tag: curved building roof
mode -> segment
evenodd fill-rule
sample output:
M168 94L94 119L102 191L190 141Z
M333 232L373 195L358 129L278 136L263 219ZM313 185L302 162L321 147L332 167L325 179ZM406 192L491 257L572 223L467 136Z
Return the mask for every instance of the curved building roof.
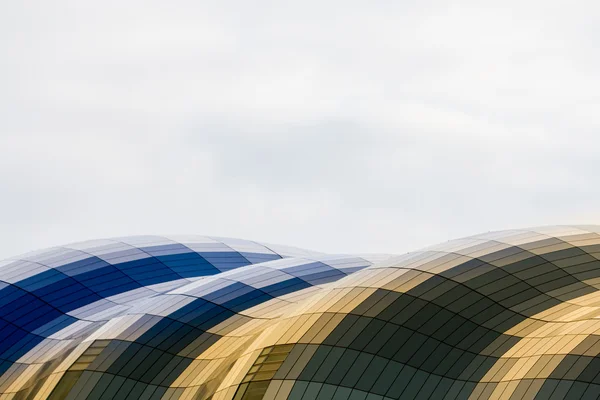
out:
M437 399L488 398L599 398L600 387L600 226L561 226L487 233L453 241L403 255L330 255L294 248L234 239L194 236L176 237L148 236L89 241L35 252L0 262L0 394L7 398L264 399L386 399L409 398Z

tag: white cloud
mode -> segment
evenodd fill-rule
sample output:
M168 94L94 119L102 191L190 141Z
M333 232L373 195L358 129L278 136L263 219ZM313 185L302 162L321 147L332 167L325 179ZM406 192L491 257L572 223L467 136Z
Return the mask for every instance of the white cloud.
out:
M596 22L600 12L597 2L573 2L509 1L493 7L481 2L269 2L101 2L4 2L0 7L0 49L5 56L0 67L0 199L0 258L33 249L91 238L143 233L194 233L248 238L337 252L403 252L465 234L532 225L599 222L598 190L600 106L600 56L595 48L600 35Z

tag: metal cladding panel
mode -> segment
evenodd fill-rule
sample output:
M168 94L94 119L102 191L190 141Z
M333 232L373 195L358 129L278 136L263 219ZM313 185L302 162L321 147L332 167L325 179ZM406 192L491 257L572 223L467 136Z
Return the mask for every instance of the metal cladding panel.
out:
M600 398L600 226L558 226L488 233L452 241L404 255L329 255L300 249L233 239L193 236L168 237L146 236L90 241L36 252L0 262L0 398L189 399L374 399Z

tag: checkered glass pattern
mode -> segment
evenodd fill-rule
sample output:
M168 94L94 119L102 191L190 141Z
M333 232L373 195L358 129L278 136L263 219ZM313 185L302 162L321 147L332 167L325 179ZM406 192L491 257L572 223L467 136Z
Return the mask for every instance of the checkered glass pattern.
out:
M234 239L194 236L168 237L150 236L119 238L78 243L27 254L0 262L0 399L125 399L334 399L379 400L387 399L600 398L600 226L562 226L488 233L453 241L403 255L331 255L294 248Z

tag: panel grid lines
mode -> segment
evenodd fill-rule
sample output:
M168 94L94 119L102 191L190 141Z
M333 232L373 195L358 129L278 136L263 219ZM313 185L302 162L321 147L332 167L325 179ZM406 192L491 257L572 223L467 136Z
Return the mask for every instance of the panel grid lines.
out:
M405 255L337 256L237 239L191 236L176 238L149 236L84 242L37 252L0 263L0 398L105 399L292 399L381 400L405 398L430 399L519 399L600 398L600 227L572 227L547 227L484 234L445 243Z

